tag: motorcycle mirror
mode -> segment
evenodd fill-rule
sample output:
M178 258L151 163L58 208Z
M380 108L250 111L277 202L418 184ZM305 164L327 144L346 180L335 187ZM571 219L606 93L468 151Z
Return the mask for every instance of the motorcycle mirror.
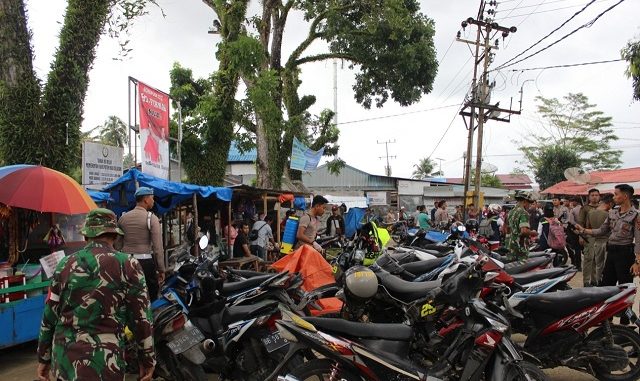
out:
M201 237L199 241L199 247L202 251L203 250L208 246L209 240L207 236L208 235L205 235Z

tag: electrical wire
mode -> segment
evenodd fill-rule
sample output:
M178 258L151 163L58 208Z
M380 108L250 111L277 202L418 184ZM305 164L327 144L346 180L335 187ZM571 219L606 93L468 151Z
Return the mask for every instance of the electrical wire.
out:
M559 26L546 35L529 47L504 63L495 68L498 69L505 67L505 65L513 61L527 52L532 49L564 26L580 14L597 0L592 0L587 4L580 10L573 15Z
M498 15L501 12L503 12L511 10L529 8L538 7L540 4L536 5L528 5L517 8L514 8L502 9L497 12ZM545 4L551 4L560 2L571 1L569 0L553 0L555 1L550 1Z
M454 107L459 105L457 104L452 104L450 105L436 107L420 110L412 111L401 113L376 117L369 118L342 122L337 123L337 125L341 125L348 124L358 123L367 121L384 119L401 116L412 114L425 112Z
M569 37L584 28L591 27L599 19L604 15L625 1L626 0L619 0L619 1L605 10L599 14L592 20L580 26L564 36L543 48L523 58L509 64L506 63L499 66L499 68L504 68L509 67L528 59L548 49ZM506 62L510 62L517 57L515 57ZM591 0L593 1L588 4L592 4L595 0Z
M562 7L555 8L551 9L547 9L539 11L533 11L529 13L525 13L516 15L511 15L507 17L496 18L495 22L496 21L501 21L507 19L511 19L521 17L527 17L533 15L551 12L568 9L580 7L583 5L581 4L577 4L579 5L574 5ZM594 2L598 3L606 1L611 1L609 0L597 0Z
M431 158L445 137L449 131L462 108L464 104L464 99L463 102L459 104L459 106L454 116L446 129L443 134L438 141L436 145L431 153L427 158Z
M451 42L449 46L446 50L442 58L439 60L438 65L442 64L442 63L447 55L447 54L455 41L456 41L455 37Z
M599 64L610 63L616 62L625 61L624 59L614 59L610 60L598 61L579 63L573 64L567 64L550 66L542 67L531 68L517 69L511 69L508 71L517 72L539 70L559 68L566 68L579 66L583 66Z
M537 4L532 12L532 13L529 14L522 20L520 22L516 27L520 27L531 15L536 13L536 12L543 3L544 5L546 0L542 0L541 2ZM506 49L506 46L505 47Z

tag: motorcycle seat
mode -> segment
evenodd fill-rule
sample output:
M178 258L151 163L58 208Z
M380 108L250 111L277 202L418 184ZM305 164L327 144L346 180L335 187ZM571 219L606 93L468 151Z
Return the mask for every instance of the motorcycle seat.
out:
M405 281L383 270L376 272L380 283L387 291L393 297L405 303L409 303L426 296L431 291L437 288L441 285L441 281L415 282Z
M410 326L403 324L360 323L342 319L314 317L304 317L302 318L312 324L321 331L333 332L342 335L351 337L377 339L400 341L409 341L413 335L413 331Z
M446 245L430 244L424 244L420 246L423 249L437 252L438 253L447 253L452 251L451 247Z
M524 302L529 309L557 317L564 317L596 304L604 301L620 292L619 286L609 286L607 287L595 287L581 288L564 291L559 291L551 293L546 293L532 296Z
M532 271L520 274L511 275L515 282L520 285L524 285L545 279L551 279L559 276L563 274L567 271L567 268L559 267L561 268L555 268Z
M545 251L540 251L538 252L530 252L529 254L529 258L531 258L544 257L549 255L549 253Z
M277 308L279 302L272 300L262 300L249 305L240 305L232 306L228 307L224 313L223 323L226 325L236 322L253 318L262 310L266 308Z
M522 261L513 262L505 264L504 269L507 273L511 275L523 273L543 265L549 261L549 257L536 257L538 258L533 258Z
M448 260L448 256L446 257L408 263L401 265L405 270L415 275L420 275L428 272L440 266Z
M226 272L227 271L232 274L246 278L250 278L258 276L263 276L266 274L263 272L259 272L251 270L235 269L231 268L227 268Z
M266 274L268 275L255 276L245 280L234 282L225 282L222 287L222 294L226 296L232 293L240 291L244 291L258 286L267 280L279 274Z

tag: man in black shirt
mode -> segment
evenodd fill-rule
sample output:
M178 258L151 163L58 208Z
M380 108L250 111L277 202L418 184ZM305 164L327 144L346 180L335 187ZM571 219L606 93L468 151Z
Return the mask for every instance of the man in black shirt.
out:
M249 226L247 222L242 222L238 231L238 235L235 240L233 250L233 258L247 257L251 256L251 252L249 246L248 238L249 230Z
M332 208L332 214L327 220L326 234L330 236L343 236L345 233L345 225L343 217L339 213L339 207L334 205Z

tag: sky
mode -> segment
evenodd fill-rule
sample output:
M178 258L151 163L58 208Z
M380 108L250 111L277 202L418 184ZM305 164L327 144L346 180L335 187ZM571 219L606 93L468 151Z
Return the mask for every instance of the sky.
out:
M421 12L435 21L435 45L440 66L432 91L410 107L402 107L390 101L382 108L365 109L354 100L352 87L356 70L349 70L346 63L338 62L338 122L340 129L340 157L349 165L373 174L384 175L386 162L384 141L391 141L388 147L393 176L410 177L420 159L429 156L439 163L446 177L461 177L463 170L462 152L466 150L467 130L457 111L470 87L473 67L470 46L454 39L460 29L464 38L475 39L474 29L461 30L460 22L476 15L480 0L421 0ZM620 140L612 145L623 150L623 167L640 167L640 103L632 100L631 80L624 75L626 62L618 62L569 68L520 71L524 69L618 59L621 49L629 40L640 37L640 0L624 0L589 27L581 30L541 53L509 68L492 72L489 78L497 83L491 99L504 107L513 102L512 109L519 109L520 89L523 89L522 115L512 115L510 124L492 121L486 124L483 142L484 161L498 167L498 173L508 173L522 166L516 143L528 133L542 130L536 110L535 96L560 98L569 93L584 93L597 108L613 118L613 126ZM134 77L167 93L170 86L169 71L175 62L192 69L195 77L206 77L217 69L215 50L220 37L207 33L216 14L199 0L157 0L165 15L153 7L149 14L136 21L129 34L131 53L123 60L116 60L119 50L117 42L104 35L98 47L84 108L83 130L88 130L102 123L111 114L128 121L128 76ZM516 26L519 30L500 42L492 69L520 53L557 27L588 3L588 0L498 0L496 21L507 27ZM58 37L66 6L63 0L26 0L35 56L34 66L40 78L45 79L58 43ZM315 94L318 100L312 111L317 113L334 105L333 66L331 62L310 63L303 67L300 94ZM531 51L544 47L589 21L620 0L596 0L590 7ZM283 51L284 58L305 38L309 28L299 12L291 14L285 33ZM308 52L321 52L326 47L316 42ZM238 97L242 97L245 90L241 86ZM249 12L258 10L255 2Z

